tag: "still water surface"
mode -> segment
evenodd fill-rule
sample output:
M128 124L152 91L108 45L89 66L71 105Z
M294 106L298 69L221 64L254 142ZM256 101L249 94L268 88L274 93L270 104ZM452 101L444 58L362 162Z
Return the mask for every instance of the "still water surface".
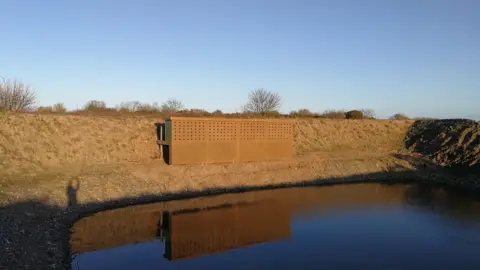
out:
M82 270L91 269L327 269L480 269L480 200L469 195L438 187L412 184L385 185L381 184L352 184L320 187L295 188L222 195L188 200L137 206L103 212L80 220L74 225L70 243L73 255L72 268Z

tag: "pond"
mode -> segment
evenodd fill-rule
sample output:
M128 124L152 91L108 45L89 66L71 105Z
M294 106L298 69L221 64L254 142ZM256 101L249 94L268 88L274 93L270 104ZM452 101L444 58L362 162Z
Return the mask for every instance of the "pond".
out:
M474 196L436 186L413 184L344 184L329 186L278 189L222 195L128 207L98 213L80 220L74 224L70 241L73 269L230 269L448 269L480 269L480 200Z

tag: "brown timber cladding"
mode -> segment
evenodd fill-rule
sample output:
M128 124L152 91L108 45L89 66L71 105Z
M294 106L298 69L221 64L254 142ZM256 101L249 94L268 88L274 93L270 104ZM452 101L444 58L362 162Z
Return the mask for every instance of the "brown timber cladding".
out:
M227 162L261 161L276 160L287 160L292 158L293 128L293 120L287 120L232 119L198 118L173 117L166 121L171 121L171 138L169 149L170 164L214 163Z

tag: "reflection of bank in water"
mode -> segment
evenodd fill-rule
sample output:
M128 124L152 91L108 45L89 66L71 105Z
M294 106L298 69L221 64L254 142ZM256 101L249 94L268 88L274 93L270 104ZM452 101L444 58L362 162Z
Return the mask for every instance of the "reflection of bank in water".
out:
M166 245L165 257L172 261L221 251L243 246L289 237L290 216L303 215L309 212L315 213L368 207L387 206L397 208L403 206L425 208L456 219L462 218L471 221L480 219L480 201L464 194L437 187L418 185L349 184L319 187L275 189L223 195L134 206L101 212L77 221L72 228L70 243L72 253L76 254L147 242L160 238Z
M425 209L429 209L443 216L455 218L457 220L480 222L480 195L476 194L466 194L458 190L452 189L447 189L443 187L420 184L408 187L405 191L404 201L408 205Z
M172 261L204 255L216 253L236 248L272 241L285 239L290 237L290 218L287 210L275 206L268 203L237 205L213 209L206 211L188 211L173 213L172 214L165 212L163 220L163 227L165 234L166 243L164 257Z
M333 209L357 207L366 207L370 205L391 205L401 203L404 187L375 184L358 184L356 185L341 185L318 187L275 189L197 198L188 200L182 200L127 207L98 213L92 216L81 219L74 224L70 241L71 250L73 254L107 249L151 241L157 238L168 240L166 257L173 260L183 257L193 256L193 252L185 249L197 249L188 245L204 245L194 251L204 254L230 248L268 241L282 238L289 227L289 217L297 212L312 210L319 211L329 211ZM167 219L171 216L171 221L165 222L163 218Z
M72 253L76 254L83 253L139 243L143 243L158 239L165 244L164 258L172 261L220 252L241 247L288 238L290 234L290 222L288 209L280 206L271 200L257 202L215 206L204 209L182 209L171 211L161 211L125 213L113 217L98 219L94 222L86 222L75 225L71 240ZM91 216L92 220L95 220L95 216Z

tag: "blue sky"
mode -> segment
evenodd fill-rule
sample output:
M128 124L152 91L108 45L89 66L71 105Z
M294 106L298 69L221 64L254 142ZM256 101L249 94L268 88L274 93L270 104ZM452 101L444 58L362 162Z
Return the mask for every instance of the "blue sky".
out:
M311 110L373 108L381 118L400 112L413 116L458 117L480 116L480 1L454 0L311 0L211 0L141 1L112 0L42 1L2 0L0 4L0 34L0 76L21 79L36 89L40 106L61 102L73 109L91 99L105 100L111 107L123 101L161 102L169 98L178 98L191 108L220 109L224 111L236 111L246 101L248 92L258 87L280 93L283 97L282 112L306 107Z

